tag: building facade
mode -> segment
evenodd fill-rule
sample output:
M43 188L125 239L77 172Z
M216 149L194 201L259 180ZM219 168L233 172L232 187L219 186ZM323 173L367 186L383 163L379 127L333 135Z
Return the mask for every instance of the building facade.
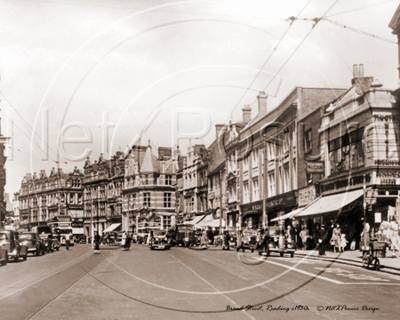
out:
M55 168L52 169L49 176L47 176L45 170L41 170L38 177L35 172L33 176L29 173L26 174L21 184L21 188L18 193L18 197L20 220L20 229L29 230L40 222L59 215L67 215L71 216L73 222L83 221L83 188L82 184L83 176L82 172L76 167L71 173L64 173L60 167L56 172Z

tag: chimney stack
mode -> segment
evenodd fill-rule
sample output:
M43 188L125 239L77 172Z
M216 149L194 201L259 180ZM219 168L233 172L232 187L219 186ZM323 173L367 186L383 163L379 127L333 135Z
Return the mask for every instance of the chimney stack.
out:
M351 82L354 87L355 85L355 90L358 95L363 95L366 91L370 90L372 82L373 82L373 77L365 77L364 74L364 66L363 64L355 65L357 64L353 65L353 69L354 77Z
M246 124L250 122L251 118L251 110L250 105L246 104L242 110L243 114L243 122Z
M267 111L267 97L269 96L264 93L266 92L261 91L257 97L258 101L258 112L261 113L266 113Z

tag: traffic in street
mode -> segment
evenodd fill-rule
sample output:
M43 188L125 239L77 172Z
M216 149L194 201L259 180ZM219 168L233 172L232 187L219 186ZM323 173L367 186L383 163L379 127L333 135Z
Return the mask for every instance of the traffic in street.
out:
M95 255L91 245L78 244L68 250L63 245L59 251L39 257L29 254L27 261L11 262L6 266L0 268L0 308L3 319L144 319L281 319L284 312L284 318L295 319L306 314L308 319L338 319L342 318L365 319L380 319L394 317L400 310L396 301L400 283L400 277L362 268L335 263L288 256L260 256L256 253L227 251L216 248L204 250L194 247L172 247L168 250L151 250L147 244L133 244L129 252L117 247L112 250L101 249L101 255Z

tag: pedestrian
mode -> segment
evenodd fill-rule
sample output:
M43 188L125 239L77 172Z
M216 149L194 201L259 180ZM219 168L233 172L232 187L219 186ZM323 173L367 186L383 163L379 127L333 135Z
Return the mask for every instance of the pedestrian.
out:
M127 232L125 231L122 235L122 243L121 243L124 247L126 250L126 242Z
M125 242L126 240L125 244L124 248L125 248L124 250L128 251L130 250L131 242L132 238L130 234L128 233Z
M305 225L303 225L299 235L301 235L300 236L302 243L302 249L305 250L307 249L307 241L309 237L309 232Z
M324 225L321 225L321 228L318 228L317 236L317 240L318 244L317 244L319 252L319 255L325 255L325 247L326 241L325 229Z
M294 229L296 230L294 230L295 234L295 237L296 249L302 247L302 241L300 235L300 229L298 225L296 225Z
M93 253L97 254L100 254L100 246L101 238L97 231L95 231L94 237L95 247L95 252Z
M70 233L67 233L65 236L65 241L67 250L69 250L71 236Z
M333 229L332 233L332 237L330 241L331 245L333 245L334 252L336 252L336 249L337 247L340 252L341 240L341 229L339 224L337 223L335 228Z
M237 250L242 247L242 230L238 230L237 237Z

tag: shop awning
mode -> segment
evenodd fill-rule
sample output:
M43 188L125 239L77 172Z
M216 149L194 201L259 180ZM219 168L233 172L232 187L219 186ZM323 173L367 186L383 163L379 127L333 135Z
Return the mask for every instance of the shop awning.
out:
M337 194L329 196L325 196L319 199L309 206L295 217L299 217L320 214L336 211L351 203L359 198L363 195L363 190L355 190L357 191L352 191L344 193Z
M122 224L120 223L117 223L113 224L108 227L104 230L103 229L103 233L114 231L116 229Z
M206 215L201 215L203 216L199 216L193 217L195 218L189 221L186 221L182 224L189 225L194 225L200 222L205 216Z
M220 227L220 220L218 219L216 219L206 225L209 227L211 227L215 228ZM224 227L225 227L225 220L222 220L221 222L221 226Z
M282 220L290 219L298 214L304 210L304 208L299 208L297 209L292 211L279 217L277 217L273 219L271 219L271 222Z
M209 226L207 225L213 221L213 215L211 214L207 216L202 220L202 221L195 225L198 228L203 228ZM218 220L219 222L219 219Z
M76 234L84 234L84 229L82 228L72 228L74 236Z

